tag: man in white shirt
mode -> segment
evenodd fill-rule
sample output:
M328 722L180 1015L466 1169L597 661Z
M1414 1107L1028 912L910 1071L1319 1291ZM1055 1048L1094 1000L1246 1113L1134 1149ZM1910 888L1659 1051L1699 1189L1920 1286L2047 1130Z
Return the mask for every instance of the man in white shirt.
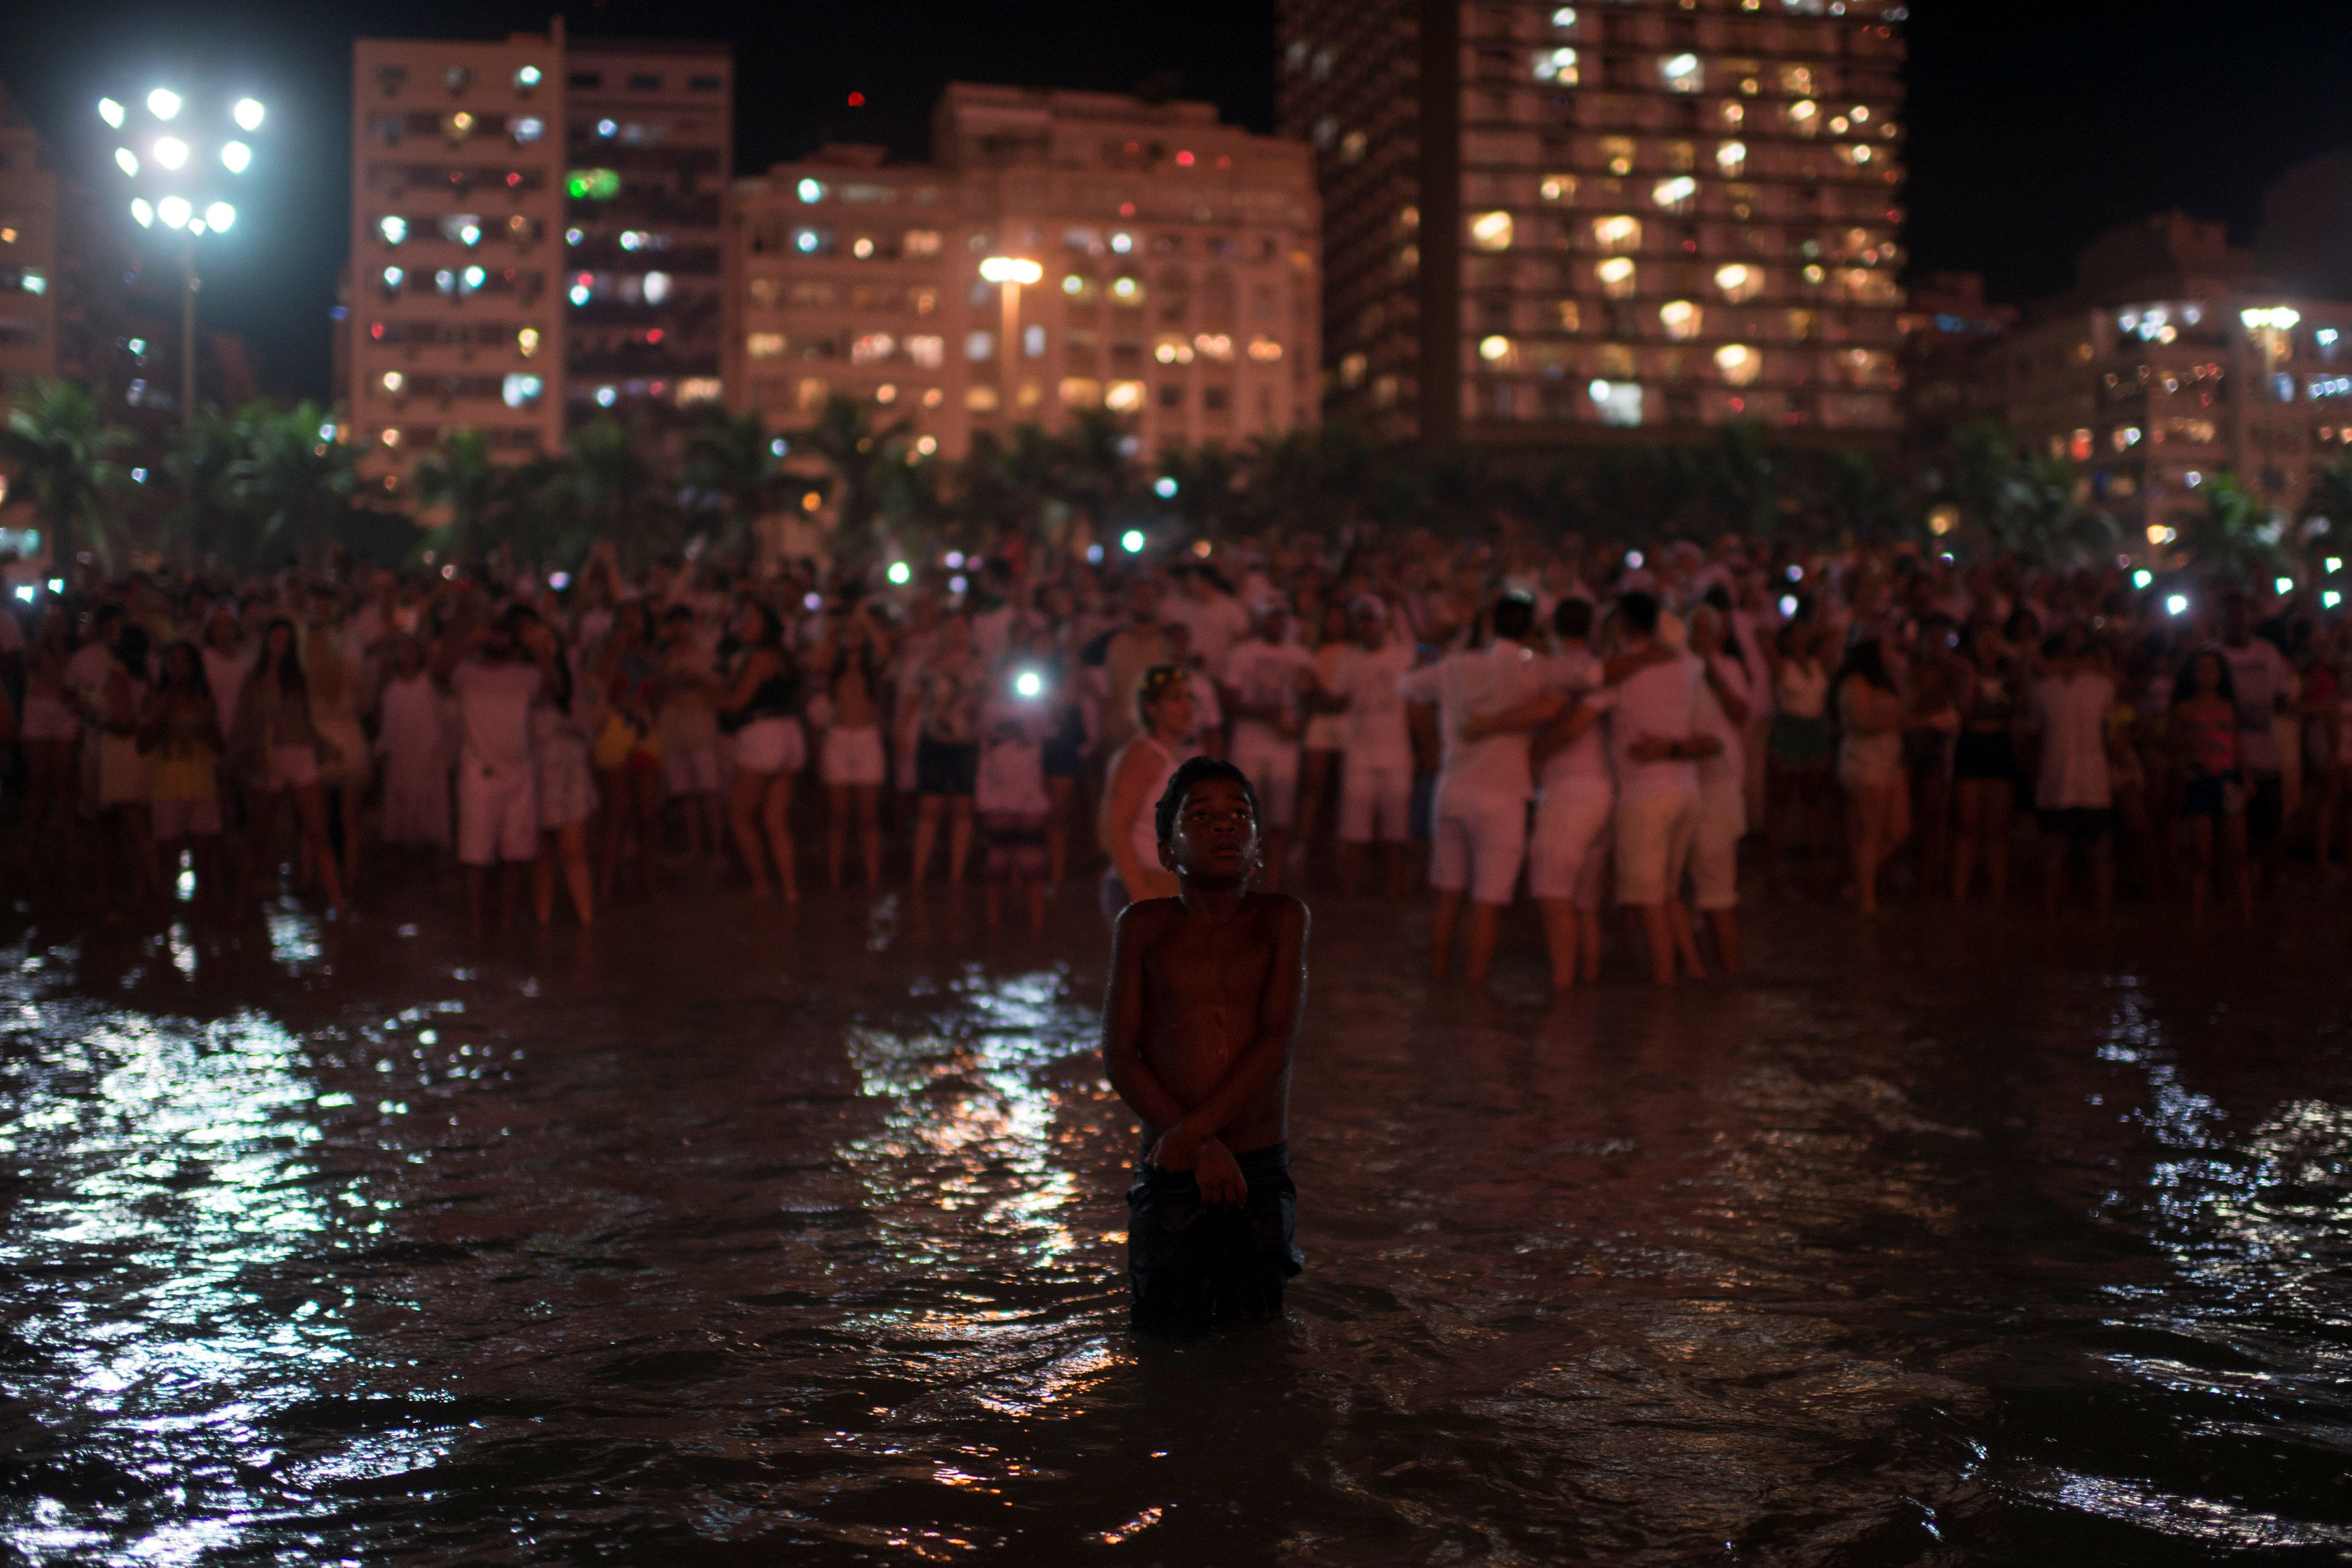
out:
M1313 656L1304 646L1288 641L1289 617L1280 600L1268 600L1260 610L1255 636L1232 648L1223 664L1219 684L1223 705L1233 721L1230 758L1248 775L1256 791L1264 851L1264 886L1270 891L1278 888L1289 831L1295 820L1306 695L1312 684Z
M1161 606L1161 621L1190 627L1193 650L1212 671L1221 670L1232 651L1252 631L1249 609L1223 588L1213 570L1205 565L1175 569L1180 591Z
M1413 779L1413 756L1400 681L1412 667L1412 647L1389 636L1388 608L1375 598L1359 600L1352 610L1354 641L1333 650L1329 681L1320 695L1321 706L1346 715L1338 837L1341 846L1342 896L1354 897L1370 845L1377 839L1383 845L1388 865L1389 898L1402 898Z
M1600 720L1614 701L1599 661L1588 650L1594 612L1591 601L1569 596L1554 608L1551 625L1559 651L1546 665L1545 683L1565 699L1565 706L1534 737L1538 795L1529 850L1529 887L1541 913L1555 994L1571 988L1580 974L1589 982L1598 978L1601 935L1599 911L1615 789Z
M1620 675L1609 725L1619 787L1615 844L1618 902L1638 914L1657 985L1672 985L1678 954L1694 976L1702 972L1685 909L1676 894L1697 834L1700 811L1698 762L1719 753L1720 741L1697 732L1698 697L1704 674L1698 661L1659 641L1660 606L1652 595L1635 591L1620 597L1617 617L1627 639L1624 654L1612 665Z
M2067 637L2053 636L2043 645L2045 673L2030 692L2030 721L2042 741L2035 804L2046 852L2044 899L2046 914L2054 918L2058 913L2070 847L2081 847L2091 861L2098 911L2103 917L2110 911L2114 881L2112 852L2113 796L2106 747L2107 724L2116 702L2115 682L2092 658L2069 649Z
M1432 886L1438 892L1432 933L1432 977L1444 980L1465 896L1472 904L1464 973L1474 983L1484 983L1490 967L1502 908L1511 902L1526 846L1528 802L1532 792L1528 727L1473 735L1473 717L1517 709L1540 690L1544 671L1525 641L1533 626L1534 604L1524 598L1506 597L1492 612L1493 639L1487 647L1447 655L1402 677L1399 689L1407 702L1436 706L1444 752L1433 813Z
M1696 733L1717 741L1717 752L1698 762L1699 814L1691 862L1694 904L1712 931L1726 973L1736 973L1741 965L1738 918L1738 847L1748 828L1744 792L1743 732L1749 716L1751 683L1731 643L1728 617L1711 599L1694 608L1689 624L1689 651L1700 664L1703 677L1696 695Z
M530 708L541 691L542 673L520 646L520 621L530 613L517 607L478 629L462 643L446 644L435 662L436 671L456 700L461 739L457 778L458 858L465 867L469 928L477 938L482 935L486 886L491 868L505 862L499 907L502 931L524 893L525 869L538 855L537 783L530 739Z
M2222 599L2222 633L2216 649L2229 665L2238 716L2238 746L2248 792L2246 824L2248 841L2260 865L2265 891L2275 884L2281 856L2284 814L2284 755L2277 738L2276 714L2285 706L2294 681L2292 668L2273 643L2252 634L2252 611L2243 589L2231 591Z

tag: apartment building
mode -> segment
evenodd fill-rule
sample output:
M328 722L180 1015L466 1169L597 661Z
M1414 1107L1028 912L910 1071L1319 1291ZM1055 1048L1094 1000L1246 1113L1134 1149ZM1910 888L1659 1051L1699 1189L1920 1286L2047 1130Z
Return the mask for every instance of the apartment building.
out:
M565 63L565 343L569 423L613 413L656 429L676 429L700 404L718 401L726 311L721 291L722 211L731 168L732 58L725 46L575 36L568 43Z
M728 291L740 308L721 373L731 407L760 410L780 434L800 427L835 392L868 402L884 422L906 421L918 451L961 457L974 434L1035 422L1051 427L1079 409L1104 409L1132 419L1143 451L1274 435L1318 418L1318 221L1310 163L1303 147L1219 124L1213 106L1115 95L954 84L935 110L932 162L893 165L878 148L837 145L735 183L727 236Z
M2157 549L2171 542L2174 515L2210 476L2231 471L2267 503L2290 512L2302 502L2315 470L2352 448L2352 302L2308 297L2260 277L2252 253L2228 244L2225 228L2173 212L2109 230L2081 254L2073 294L2029 311L2023 322L1966 355L1944 356L1932 372L1945 385L1919 389L1940 408L2002 423L2030 452L2073 461L2083 476L2083 499L2116 517L2137 542Z
M560 449L566 401L563 232L566 219L564 45L560 30L551 36L515 34L499 43L362 38L354 43L349 382L345 392L351 437L367 444L362 473L397 497L415 455L432 451L446 427L481 428L502 460Z
M1897 424L1900 226L1904 217L1902 5L1887 0L1605 0L1583 5L1471 0L1277 0L1278 124L1312 146L1326 229L1325 405L1392 438L1518 445L1696 435L1728 420L1761 420L1797 440L1888 444Z
M5 406L7 384L21 379L55 375L58 362L58 182L46 157L38 136L14 99L0 86L0 406Z

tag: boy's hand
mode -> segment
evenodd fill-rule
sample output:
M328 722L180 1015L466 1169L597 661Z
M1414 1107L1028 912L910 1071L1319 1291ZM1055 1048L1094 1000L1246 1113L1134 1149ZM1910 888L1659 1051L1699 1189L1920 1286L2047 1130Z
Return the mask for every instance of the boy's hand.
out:
M1204 1202L1213 1207L1242 1207L1248 1197L1246 1182L1233 1154L1219 1140L1212 1139L1200 1146L1194 1166L1196 1183Z
M1184 1173L1195 1171L1206 1141L1202 1134L1189 1132L1181 1124L1164 1134L1147 1156L1147 1163L1163 1171Z

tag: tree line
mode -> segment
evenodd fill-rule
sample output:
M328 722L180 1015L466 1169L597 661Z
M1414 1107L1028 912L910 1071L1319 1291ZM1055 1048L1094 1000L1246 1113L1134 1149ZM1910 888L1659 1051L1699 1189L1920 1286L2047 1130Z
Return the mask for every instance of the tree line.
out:
M1081 520L1093 530L1171 526L1186 537L1426 528L1445 538L1487 538L1528 528L1629 541L1738 534L1815 547L1910 540L1969 559L2011 553L2054 569L2111 558L2121 534L2071 462L2031 455L1997 425L1969 425L1901 471L1865 453L1790 447L1757 424L1727 424L1703 443L1574 448L1538 461L1469 447L1427 450L1384 443L1343 422L1144 456L1129 423L1103 411L1082 411L1062 428L977 433L961 461L924 455L908 423L843 396L828 400L806 428L775 435L759 414L708 406L676 441L607 417L572 431L562 451L501 462L484 431L454 427L413 465L404 497L365 482L331 411L311 402L208 410L173 435L162 471L135 483L124 460L136 443L82 385L41 380L17 389L0 438L0 461L61 556L85 553L107 570L151 559L246 572L349 553L392 565L503 558L551 569L577 566L600 538L640 560L695 552L751 560L764 521L797 514L824 525L829 555L854 567L887 551L986 543L1018 534L1052 544ZM2326 470L2295 517L2273 509L2236 477L2220 473L2170 512L2179 556L2213 574L2253 581L2318 555L2336 519L2352 519L2352 455Z

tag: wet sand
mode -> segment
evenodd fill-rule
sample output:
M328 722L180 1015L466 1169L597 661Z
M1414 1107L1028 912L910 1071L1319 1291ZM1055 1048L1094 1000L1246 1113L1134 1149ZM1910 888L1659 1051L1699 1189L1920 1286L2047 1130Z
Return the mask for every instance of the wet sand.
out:
M453 900L399 894L345 929L282 905L217 943L29 912L0 916L10 973L0 998L1 1554L37 1563L1814 1563L2342 1562L2352 1545L2352 1072L2345 1052L2352 914L2310 892L2271 909L2258 932L2193 938L2181 911L2127 908L2110 931L2051 930L2036 915L1898 906L1873 929L1824 906L1750 911L1751 978L1661 996L1622 981L1547 1003L1525 918L1486 996L1423 981L1423 909L1319 902L1292 1141L1307 1266L1285 1321L1172 1343L1126 1328L1121 1242L1131 1126L1092 1059L1106 945L1086 888L1068 890L1046 937L985 942L977 905L818 894L793 912L671 894L600 926L469 946L447 934Z

